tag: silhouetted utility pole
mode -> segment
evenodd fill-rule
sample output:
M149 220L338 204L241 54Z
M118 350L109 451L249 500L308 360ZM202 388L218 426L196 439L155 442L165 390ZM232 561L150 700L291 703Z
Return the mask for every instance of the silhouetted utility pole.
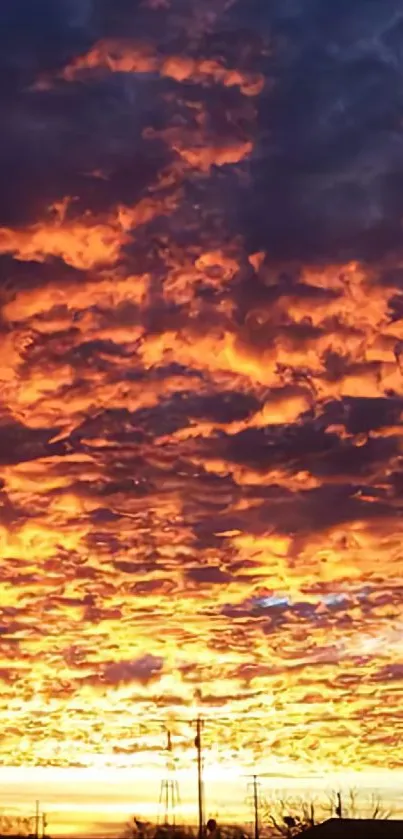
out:
M341 794L339 791L337 794L337 798L336 815L341 819L343 818L342 799Z
M259 839L259 825L258 802L258 797L257 776L253 774L253 788L254 810L254 835L255 839Z
M252 782L250 786L252 787L253 802L254 816L254 839L259 839L259 788L258 777L255 773L251 776Z
M37 799L36 803L35 820L35 839L39 839L39 834L40 814L40 809L39 802Z
M203 803L204 805L203 774L202 751L202 741L201 734L203 725L202 720L199 715L196 722L196 733L195 744L197 751L198 786L198 839L203 839L204 831L204 811Z

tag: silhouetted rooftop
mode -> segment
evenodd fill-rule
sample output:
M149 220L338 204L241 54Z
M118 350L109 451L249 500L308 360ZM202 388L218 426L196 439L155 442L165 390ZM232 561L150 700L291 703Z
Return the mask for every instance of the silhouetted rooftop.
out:
M332 818L307 830L304 834L304 838L308 839L309 835L313 839L339 839L357 839L357 837L365 837L365 839L382 839L382 837L393 837L393 839L403 839L403 820L389 819L391 820L377 819L366 819Z

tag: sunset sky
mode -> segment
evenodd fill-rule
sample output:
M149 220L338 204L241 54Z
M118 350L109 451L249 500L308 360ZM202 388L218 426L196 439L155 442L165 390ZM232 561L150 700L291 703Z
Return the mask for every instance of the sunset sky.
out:
M51 832L103 832L132 813L154 815L165 762L166 726L171 732L186 817L195 805L194 718L203 714L208 809L230 813L244 799L248 772L259 771L273 788L320 788L351 783L382 787L387 799L403 795L403 13L401 0L4 0L0 5L0 305L0 550L0 809L31 813L37 797L49 811Z

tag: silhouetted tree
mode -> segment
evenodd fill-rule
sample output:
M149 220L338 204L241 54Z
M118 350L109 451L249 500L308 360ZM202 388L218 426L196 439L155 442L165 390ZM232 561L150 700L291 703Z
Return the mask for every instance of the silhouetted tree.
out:
M274 796L272 800L264 802L263 817L263 824L267 826L271 833L281 837L293 837L298 835L314 825L315 823L315 801L306 800L302 797L285 796Z
M12 836L28 837L32 832L32 819L20 816L8 815L0 812L0 834L4 836Z
M180 825L173 826L165 825L156 825L155 823L141 820L135 817L129 820L125 826L121 835L121 839L194 839L195 835L193 829Z
M190 827L179 825L174 826L160 825L134 818L128 821L123 830L121 835L121 839L195 839L196 834L194 830ZM215 839L250 839L248 832L241 826L237 824L226 824L217 826L210 834Z
M373 793L366 796L356 788L351 788L345 793L338 791L331 791L328 795L328 806L324 808L328 815L332 817L337 816L343 818L367 818L381 820L386 820L391 817L392 811L386 808L379 794Z

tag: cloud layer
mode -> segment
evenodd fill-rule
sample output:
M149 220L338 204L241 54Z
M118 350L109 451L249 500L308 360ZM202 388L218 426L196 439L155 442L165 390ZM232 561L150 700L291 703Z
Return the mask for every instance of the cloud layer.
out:
M149 0L41 3L21 0L0 14L0 110L5 117L0 168L1 417L0 606L2 759L5 763L90 765L100 759L125 765L128 754L158 750L163 716L192 719L197 705L211 720L207 732L219 759L259 760L267 753L324 771L332 767L392 768L401 765L403 584L402 537L402 315L402 13L398 1L379 4L299 2ZM190 733L176 724L181 749L187 754Z

